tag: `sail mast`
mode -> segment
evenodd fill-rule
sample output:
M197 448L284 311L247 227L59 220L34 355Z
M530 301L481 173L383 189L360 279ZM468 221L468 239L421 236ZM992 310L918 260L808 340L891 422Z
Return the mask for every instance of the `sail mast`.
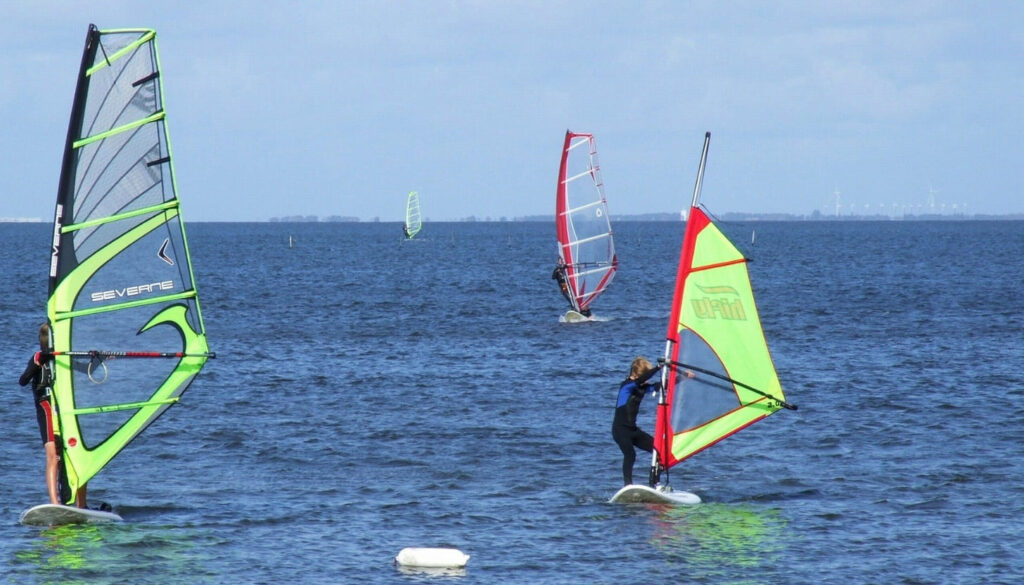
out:
M708 131L706 133L701 155L697 177L695 184L691 208L697 207L699 200L704 172L706 164L711 133Z
M71 111L62 163L55 208L55 215L49 277L48 294L52 294L58 283L58 275L67 271L59 269L59 262L74 262L74 249L62 251L64 239L61 229L64 225L70 224L74 216L73 204L74 200L77 152L73 145L81 138L86 99L88 95L90 77L86 73L94 60L99 42L100 31L94 24L90 24L87 33Z
M670 364L674 351L674 346L679 343L678 327L680 307L685 281L685 271L688 264L687 258L692 255L695 236L695 221L693 211L698 205L708 153L711 133L706 131L691 203L690 211L687 215L687 221L676 279L676 287L674 291L663 359L662 364ZM661 387L658 392L657 413L658 421L657 428L663 430L655 439L655 448L652 454L651 480L657 479L659 465L664 469L668 468L670 441L668 434L668 420L667 389L676 376L676 369L665 366L661 372Z
M580 311L569 277L569 268L574 262L570 231L569 210L567 192L568 188L567 179L567 166L571 140L574 135L570 130L566 130L560 162L556 188L556 210L555 214L556 238L559 244L558 248L559 256L565 265L565 277L570 288L569 300L573 310Z

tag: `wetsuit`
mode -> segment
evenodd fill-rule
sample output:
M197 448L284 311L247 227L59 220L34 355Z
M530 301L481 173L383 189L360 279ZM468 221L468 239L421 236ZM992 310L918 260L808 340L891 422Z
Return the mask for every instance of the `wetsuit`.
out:
M36 408L36 415L41 437L43 444L54 440L54 436L52 420L53 413L48 392L49 381L48 367L42 367L36 364L33 356L29 361L26 369L19 379L19 385L24 386L31 382Z
M560 287L560 289L563 295L569 303L571 308L575 310L576 308L570 295L565 273L565 265L559 264L554 270L551 278L557 281Z
M657 385L645 383L661 369L656 367L649 370L636 379L627 379L621 384L618 394L612 428L612 434L613 438L620 448L623 454L622 470L624 485L632 484L632 472L636 457L635 447L649 453L653 451L653 437L637 427L636 420L641 402L645 394Z

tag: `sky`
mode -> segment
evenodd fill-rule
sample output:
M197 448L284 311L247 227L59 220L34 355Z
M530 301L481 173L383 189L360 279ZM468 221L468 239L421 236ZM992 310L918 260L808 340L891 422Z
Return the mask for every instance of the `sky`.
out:
M566 129L595 133L611 215L675 212L689 204L705 131L713 133L701 199L713 213L942 213L993 214L1024 213L1024 2L1009 1L653 1L591 0L307 1L0 1L0 217L51 220L76 75L89 22L105 28L150 27L158 32L166 108L183 214L188 221L261 221L293 214L402 221L407 192L417 189L426 221L552 215L560 151Z

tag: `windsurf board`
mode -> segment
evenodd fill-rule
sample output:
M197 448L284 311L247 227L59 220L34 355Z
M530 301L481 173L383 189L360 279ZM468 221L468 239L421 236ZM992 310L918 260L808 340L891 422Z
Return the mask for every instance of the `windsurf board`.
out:
M22 513L20 520L21 524L35 526L54 526L70 524L99 523L119 522L123 520L120 516L112 512L62 505L43 504L31 508Z
M563 321L569 323L589 321L593 319L573 310L570 310L566 312L563 318Z
M651 503L681 505L695 505L701 503L700 497L690 492L682 491L675 491L670 488L652 488L646 485L633 484L622 487L611 499L611 503Z

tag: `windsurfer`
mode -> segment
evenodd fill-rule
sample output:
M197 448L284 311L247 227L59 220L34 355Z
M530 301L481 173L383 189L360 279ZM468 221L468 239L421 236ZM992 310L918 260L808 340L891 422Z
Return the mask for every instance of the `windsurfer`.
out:
M659 387L661 383L647 384L648 380L660 371L660 366L654 367L645 357L638 357L633 360L628 377L620 384L612 427L612 435L623 454L622 470L624 485L632 485L632 472L636 457L635 447L651 454L653 448L653 437L637 427L636 420L641 402L645 394Z
M566 265L563 259L559 257L551 278L557 281L563 295L568 302L573 310L576 308L572 301L566 276Z
M50 330L47 322L39 326L38 337L40 350L30 358L26 369L19 379L19 384L24 387L31 382L36 408L37 421L46 454L46 463L45 474L50 504L61 504L58 484L59 462L53 420L55 413L51 403L50 391L53 380L49 363L53 358L53 354L49 352L50 338ZM86 508L86 486L82 485L77 491L76 502L79 507Z
M407 224L403 224L403 230L405 238L408 239L410 238L410 233L409 228Z
M18 381L22 387L31 383L34 399L37 421L46 455L45 477L50 501L51 504L59 504L58 487L58 462L52 418L54 413L51 407L49 392L52 376L47 362L53 357L49 352L49 325L45 323L39 327L38 336L40 350L31 357L25 370Z
M649 392L655 391L661 388L661 382L647 383L650 378L660 371L662 365L654 366L645 358L641 356L634 359L631 365L629 376L620 384L612 428L612 435L623 454L622 470L624 485L632 485L632 470L636 458L635 447L651 454L653 448L653 436L637 428L636 421L642 399ZM658 472L652 473L651 484L656 483L660 474L660 465ZM683 374L690 378L694 377L694 373L686 370Z

